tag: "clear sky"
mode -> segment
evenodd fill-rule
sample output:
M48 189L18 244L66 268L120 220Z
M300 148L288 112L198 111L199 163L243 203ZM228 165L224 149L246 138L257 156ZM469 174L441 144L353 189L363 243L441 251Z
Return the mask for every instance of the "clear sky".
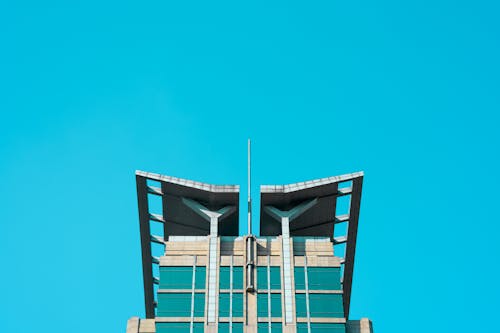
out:
M353 289L352 318L371 317L377 333L465 332L486 331L495 325L500 305L498 189L499 185L500 37L499 9L497 1L251 1L169 1L16 1L0 3L0 242L0 332L125 332L126 320L133 315L144 316L139 234L134 173L137 169L212 183L241 185L246 194L246 139L253 139L253 194L260 184L282 184L363 170L365 175Z

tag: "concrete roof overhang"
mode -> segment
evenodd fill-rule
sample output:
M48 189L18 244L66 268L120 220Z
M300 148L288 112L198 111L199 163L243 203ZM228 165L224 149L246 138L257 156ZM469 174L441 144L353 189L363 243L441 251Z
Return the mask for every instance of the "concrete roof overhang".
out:
M329 237L332 241L334 248L334 253L337 257L336 245L346 244L344 257L341 258L341 262L344 266L342 281L344 308L345 318L349 317L350 304L358 223L363 179L363 171L349 174L284 185L261 185L260 236L276 236L282 234L281 223L274 217L270 215L270 210L265 207L273 207L281 211L291 211L296 207L307 207L295 218L289 222L290 236L304 236ZM349 195L349 205L348 214L336 215L337 198ZM335 225L339 223L347 223L347 234L340 236L334 236Z
M205 236L210 234L210 222L186 204L190 199L210 211L215 211L228 206L234 207L234 211L218 221L218 235L225 236L239 236L238 218L239 214L239 185L215 185L152 173L136 171L136 178L139 218L140 225L143 274L145 297L146 318L154 318L154 311L155 305L153 284L159 281L153 275L152 264L159 264L159 258L153 257L151 250L151 243L165 244L168 236ZM160 196L162 205L161 212L151 212L149 206L149 195ZM151 235L151 229L150 222L159 222L163 224L163 235ZM148 180L153 181L154 185L148 184Z

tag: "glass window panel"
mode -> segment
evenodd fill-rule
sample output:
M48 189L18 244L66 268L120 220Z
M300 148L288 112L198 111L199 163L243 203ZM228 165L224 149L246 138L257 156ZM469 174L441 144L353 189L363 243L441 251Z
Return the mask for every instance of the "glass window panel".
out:
M233 293L232 308L232 313L233 317L243 317L243 293ZM230 297L230 293L219 293L219 317L228 317L229 315Z
M271 333L281 333L282 331L282 324L277 322L272 322L271 325Z
M280 267L278 266L271 266L270 269L270 279L271 289L281 289L281 284Z
M204 323L200 322L196 322L198 323L193 323L193 333L204 333Z
M219 317L227 317L229 316L230 300L230 294L228 293L219 293Z
M243 317L243 293L233 293L233 317Z
M282 316L281 303L281 294L271 294L271 311L272 317L280 317Z
M191 293L158 293L158 298L157 317L191 317Z
M343 308L343 300L341 294L309 294L310 316L313 317L325 317L342 318L344 317Z
M307 317L306 306L306 299L305 294L296 294L296 317Z
M308 267L308 286L310 290L341 290L340 279L340 267Z
M192 289L192 281L193 267L185 266L173 266L165 267L161 266L160 269L160 280L159 289Z
M184 323L178 322L174 323L156 323L156 333L189 333L190 331L190 323L188 322Z
M196 267L195 278L195 288L198 289L205 289L206 287L206 267L204 266L198 266Z
M220 289L230 289L230 267L228 266L220 266L220 272L219 281Z
M194 296L194 316L197 317L204 317L205 313L204 311L205 307L205 294L203 293L195 293Z
M259 293L257 296L257 309L258 317L268 317L268 294L266 293Z
M261 322L259 323L258 324L258 333L268 333L268 325L267 321L266 323Z
M233 266L233 289L243 289L243 267L241 266ZM234 328L233 326L233 330L234 332Z
M295 289L298 290L304 290L305 288L305 280L304 267L296 266L294 269Z
M268 289L267 284L267 267L265 266L258 266L257 269L257 288L261 290L265 290Z

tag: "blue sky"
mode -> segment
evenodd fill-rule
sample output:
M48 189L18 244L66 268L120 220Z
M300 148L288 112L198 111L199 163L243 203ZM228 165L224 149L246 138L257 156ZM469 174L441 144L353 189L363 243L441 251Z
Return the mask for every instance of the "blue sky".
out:
M213 2L43 1L5 1L0 4L0 213L0 261L0 307L2 332L124 332L127 318L144 313L134 170L138 169L213 183L237 183L246 194L246 139L253 138L253 194L260 184L288 183L363 170L365 174L351 309L352 318L370 317L379 333L462 332L488 330L494 323L500 303L498 186L499 182L500 41L499 6L495 1L423 1L413 3L397 1L239 2Z

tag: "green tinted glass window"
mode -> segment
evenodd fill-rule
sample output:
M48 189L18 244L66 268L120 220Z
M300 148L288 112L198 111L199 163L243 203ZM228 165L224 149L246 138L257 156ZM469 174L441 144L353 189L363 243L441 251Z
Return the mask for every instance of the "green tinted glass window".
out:
M191 293L159 293L158 295L157 317L190 317L191 313Z
M306 306L306 294L298 294L298 292L295 296L296 302L296 317L307 317Z
M222 289L230 289L230 267L228 266L220 266L219 285L221 290Z
M266 322L262 322L258 323L258 333L269 333L269 324ZM282 331L282 324L277 322L272 322L271 325L271 333L281 333Z
M257 296L257 309L258 317L267 317L268 315L268 294L266 293L259 293Z
M193 267L185 266L174 266L164 267L160 266L160 278L159 289L192 289Z
M243 317L243 293L233 293L232 306L232 317ZM219 317L229 317L230 299L230 293L219 293Z
M195 288L198 289L205 289L206 285L206 267L204 266L198 266L196 267L195 278Z
M267 267L265 266L258 266L257 269L257 288L261 290L265 290L268 289L267 282Z
M203 333L204 331L204 323L200 322L195 322L197 323L193 323L193 333Z
M271 333L281 333L282 331L282 324L280 323L274 322L272 323L271 324Z
M204 314L205 302L205 294L203 293L195 293L194 296L194 316L197 317L204 317L205 313Z
M345 328L345 324L333 323L311 323L311 333L344 333L346 332ZM308 333L307 324L308 323L298 323L297 326L297 333Z
M271 289L281 289L281 284L280 267L278 266L271 266L270 269L270 279Z
M340 267L307 267L308 277L308 288L311 290L341 290L340 279Z
M235 333L243 333L243 323L232 323L232 332ZM218 328L218 333L229 333L229 323L219 323Z
M233 289L243 289L243 267L241 266L233 266ZM233 332L234 330L234 325L233 327Z
M230 266L221 266L220 268L220 272L219 281L220 289L230 289ZM241 266L233 266L233 289L243 289L243 267Z
M257 288L261 290L268 290L268 277L267 266L257 266ZM281 289L281 285L280 266L270 266L270 279L271 289Z
M325 317L342 318L344 317L343 308L343 303L342 294L309 294L310 316L313 317Z
M177 323L156 323L156 333L189 333L190 331L190 324L189 322L185 323L181 323L179 322Z
M294 269L295 289L298 290L304 290L305 288L305 280L304 267L296 266Z
M272 317L280 317L282 316L281 303L281 294L271 294L271 313Z
M233 317L243 317L243 294L241 293L233 293Z

